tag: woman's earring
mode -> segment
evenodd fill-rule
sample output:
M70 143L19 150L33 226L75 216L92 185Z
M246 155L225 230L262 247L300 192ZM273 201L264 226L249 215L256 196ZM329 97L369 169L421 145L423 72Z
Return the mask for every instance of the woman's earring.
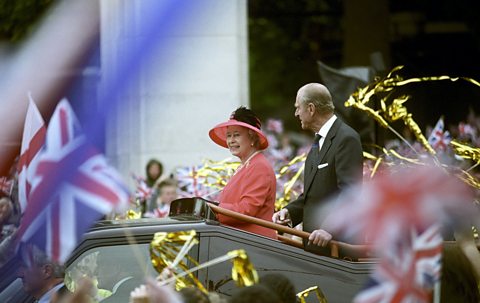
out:
M254 143L251 143L252 148L254 145Z

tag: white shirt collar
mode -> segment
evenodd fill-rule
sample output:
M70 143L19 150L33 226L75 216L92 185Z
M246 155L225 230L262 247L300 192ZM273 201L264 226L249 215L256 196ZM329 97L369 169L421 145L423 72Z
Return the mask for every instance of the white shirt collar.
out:
M63 281L52 288L44 294L42 295L38 301L38 303L49 303L53 294L57 291L62 287L64 286L64 285Z
M337 118L335 114L320 128L320 129L318 133L322 138L322 139L326 138L327 135L333 124Z

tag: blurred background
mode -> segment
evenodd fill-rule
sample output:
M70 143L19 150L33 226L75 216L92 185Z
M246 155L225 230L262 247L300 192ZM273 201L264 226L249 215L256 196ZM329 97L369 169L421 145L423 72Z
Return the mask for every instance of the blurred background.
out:
M335 69L356 66L370 67L372 74L368 77L383 76L395 66L404 65L404 70L401 74L406 78L411 77L448 75L454 77L462 76L480 79L480 25L475 12L479 7L479 2L466 0L452 1L445 0L433 1L369 0L356 1L352 0L339 1L335 0L320 1L310 0L294 1L249 1L249 50L251 105L263 115L274 115L284 120L289 129L298 129L299 125L292 115L296 89L307 82L327 81L319 72L318 60ZM470 84L458 82L454 84L442 82L431 84L413 85L405 92L414 96L406 105L424 131L427 124L434 125L440 116L445 115L447 123L455 124L466 117L470 106L478 112L480 104L480 89Z
M265 121L270 118L282 120L285 132L293 133L295 139L311 135L302 131L294 115L294 102L297 89L307 82L324 82L331 88L338 110L343 111L343 103L354 90L365 85L377 76L384 76L395 66L404 65L401 75L405 77L436 76L444 75L480 79L480 27L477 15L478 0L430 0L422 1L400 0L201 0L194 4L184 1L163 1L168 8L157 16L179 21L174 24L158 24L158 34L150 35L142 24L153 1L91 0L94 9L89 18L100 20L89 41L91 45L65 77L69 79L48 101L38 100L42 113L47 121L60 97L66 94L81 120L89 124L88 117L97 110L96 144L123 173L142 172L148 159L155 157L161 159L167 172L179 166L199 163L203 158L220 159L230 156L208 140L207 133L210 128L226 119L235 108L241 105L251 106ZM456 125L471 112L480 113L480 88L465 82L442 82L405 86L402 92L414 96L406 105L422 130L434 125L440 116L444 115L446 125ZM10 72L18 67L19 55L43 24L52 21L51 13L60 0L0 0L0 69ZM139 61L128 88L116 97L125 109L105 112L99 104L107 101L99 99L101 87L115 76L128 53L126 49L142 40L156 38L155 50L144 63ZM340 115L361 133L365 144L382 144L391 135L381 130L363 113L353 113L350 108ZM21 147L18 133L6 147L12 156ZM26 110L27 98L16 100L20 112ZM3 72L0 79L8 82L9 72ZM51 48L61 47L62 41Z

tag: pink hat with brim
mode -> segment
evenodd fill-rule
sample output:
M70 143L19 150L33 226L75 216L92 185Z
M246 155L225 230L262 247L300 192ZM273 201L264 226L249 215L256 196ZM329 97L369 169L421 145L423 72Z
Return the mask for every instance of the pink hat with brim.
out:
M231 119L226 122L221 123L217 125L209 131L209 135L212 140L217 144L223 147L228 148L226 141L226 134L228 126L241 126L247 128L256 132L259 138L260 144L260 149L262 150L267 148L269 144L267 139L265 135L257 128L247 123L242 122L234 119Z

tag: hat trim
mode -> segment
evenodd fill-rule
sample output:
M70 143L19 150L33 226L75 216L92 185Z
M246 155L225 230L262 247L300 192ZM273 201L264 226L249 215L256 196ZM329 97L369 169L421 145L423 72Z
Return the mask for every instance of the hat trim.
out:
M260 129L247 123L233 119L228 120L228 121L221 123L217 125L209 131L209 137L217 144L225 148L229 148L226 142L226 137L225 135L227 126L241 126L247 128L256 132L260 140L260 144L259 149L262 150L266 149L268 147L269 143L267 138Z

